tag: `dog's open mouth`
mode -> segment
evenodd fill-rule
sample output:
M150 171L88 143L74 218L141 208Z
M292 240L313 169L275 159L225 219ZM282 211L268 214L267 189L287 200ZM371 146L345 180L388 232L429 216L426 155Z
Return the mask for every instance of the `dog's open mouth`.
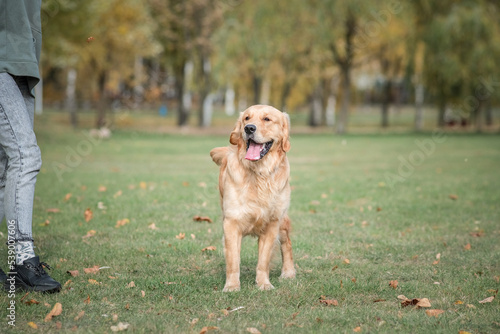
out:
M270 141L265 143L257 143L251 139L250 138L247 142L247 152L245 158L245 159L253 161L256 161L262 159L269 151L273 143L273 140Z

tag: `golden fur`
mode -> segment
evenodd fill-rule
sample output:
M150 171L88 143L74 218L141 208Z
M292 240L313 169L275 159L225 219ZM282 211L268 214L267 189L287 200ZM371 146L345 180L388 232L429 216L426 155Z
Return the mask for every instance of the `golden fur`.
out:
M289 237L290 221L287 212L290 200L289 165L286 153L290 149L289 132L289 116L270 106L255 105L242 112L230 136L230 146L214 148L210 153L214 162L220 166L219 187L223 214L224 248L226 263L226 280L224 291L238 291L240 287L240 254L242 237L249 235L258 236L258 262L256 272L256 281L259 288L265 290L274 288L269 279L269 265L274 244L277 239L281 243L282 269L281 278L295 278L295 270L293 262L291 242ZM246 160L247 144L249 137L257 143L273 142L267 154L256 161ZM248 134L244 129L249 124L255 126L254 133Z

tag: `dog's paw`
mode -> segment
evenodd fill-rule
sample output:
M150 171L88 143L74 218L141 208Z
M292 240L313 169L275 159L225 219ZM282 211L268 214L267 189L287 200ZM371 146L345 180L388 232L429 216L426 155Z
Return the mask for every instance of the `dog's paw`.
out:
M290 270L286 271L283 271L281 274L280 279L291 279L296 277L296 271L294 270Z
M258 285L259 290L263 291L267 290L271 290L275 288L274 287L271 283L266 283L264 284Z
M235 285L228 285L226 284L223 290L223 292L231 292L240 291L240 286L239 284Z

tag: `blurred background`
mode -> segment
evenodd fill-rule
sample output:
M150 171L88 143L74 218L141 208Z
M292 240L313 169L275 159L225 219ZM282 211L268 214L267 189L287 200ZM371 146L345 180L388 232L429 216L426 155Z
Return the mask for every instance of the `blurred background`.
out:
M498 131L500 87L500 2L496 0L286 0L44 0L42 6L43 47L41 65L43 84L37 86L37 113L50 113L55 121L79 128L126 128L165 132L187 128L212 132L234 123L237 113L254 104L270 104L291 114L294 130L344 133L351 131L423 131L444 126L459 131Z

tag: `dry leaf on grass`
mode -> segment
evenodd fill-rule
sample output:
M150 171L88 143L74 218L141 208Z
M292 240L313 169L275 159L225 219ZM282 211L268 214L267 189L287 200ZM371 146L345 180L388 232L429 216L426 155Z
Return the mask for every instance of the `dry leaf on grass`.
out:
M219 328L215 326L207 326L203 327L199 333L200 334L204 334L208 332L209 331L218 330Z
M141 181L139 185L140 188L142 189L146 189L147 187L147 183L142 181Z
M185 233L179 233L179 235L176 235L176 238L180 240L184 239L185 237Z
M145 291L141 290L141 297L145 297Z
M38 301L34 299L30 299L29 301L23 302L27 305L38 304L41 302L38 302Z
M355 328L352 330L355 332L361 332L361 327L359 326Z
M419 298L409 299L404 296L404 295L400 295L396 298L402 300L401 305L402 307L411 306L416 306L416 308L426 308L431 307L430 301L426 298Z
M95 285L99 285L102 284L94 279L90 279L87 281L91 284Z
M47 211L45 212L52 213L59 213L61 210L58 208L50 208L45 210Z
M194 216L193 219L193 221L197 221L200 222L205 221L209 223L212 223L213 222L209 217L205 216Z
M86 299L84 301L85 304L90 304L91 300L90 301L90 296L88 295Z
M44 320L46 322L50 322L54 316L59 316L62 312L62 307L61 303L56 303L52 309L47 315Z
M155 223L152 223L148 225L148 228L152 230L160 230L156 227Z
M398 281L396 280L392 280L389 282L389 286L393 288L394 289L396 289L398 286Z
M432 316L437 318L440 314L444 313L446 311L439 309L429 309L431 310L426 310L426 314L431 317L432 317Z
M84 315L85 313L85 311L80 311L76 317L73 319L76 321L80 320Z
M28 326L34 329L38 329L38 326L35 324L37 323L31 322L26 323L28 324Z
M77 270L68 270L67 273L71 275L73 277L75 277L79 275L79 271Z
M471 244L469 243L464 246L464 250L470 250L471 248Z
M202 252L209 251L215 251L216 249L216 247L214 246L209 246L204 248L203 247Z
M482 304L488 303L491 303L495 298L495 296L492 296L488 297L480 301L478 302Z
M84 268L85 275L86 274L94 274L98 272L100 268L98 268L100 267L96 265L90 268Z
M248 327L247 329L246 327L246 331L253 334L261 334L261 332L256 328L252 327Z
M65 196L64 201L68 201L72 196L72 194L71 193L67 193Z
M325 296L321 296L319 302L324 305L327 306L338 306L338 301L334 299L327 299L327 297Z
M120 196L122 195L122 190L120 190L116 192L113 196L114 199L115 197L115 199Z
M95 230L91 230L89 231L88 231L86 235L82 237L84 239L92 237L96 235L96 231Z
M131 288L136 287L135 283L133 282L135 281L131 281L131 282L127 284L127 288Z
M457 200L458 198L458 196L454 194L450 194L449 197L449 198L453 200Z
M119 220L118 220L115 226L115 228L118 228L127 224L130 223L130 220L126 218L123 219Z
M105 192L107 190L106 186L102 186L102 185L98 187L98 191L101 192Z
M126 323L119 322L118 325L114 326L111 326L110 328L112 332L115 332L127 330L130 326L130 324Z
M93 213L91 209L89 208L87 208L84 212L84 218L86 222L89 222L93 217Z
M350 264L350 260L349 259L345 259L342 261L346 264Z

